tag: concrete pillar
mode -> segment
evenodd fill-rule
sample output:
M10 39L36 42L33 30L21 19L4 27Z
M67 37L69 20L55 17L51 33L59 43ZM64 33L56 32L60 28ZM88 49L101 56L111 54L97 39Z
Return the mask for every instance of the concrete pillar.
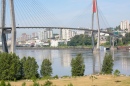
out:
M9 0L10 2L10 8L11 20L12 30L11 34L12 34L11 47L11 52L14 53L15 53L16 47L16 29L15 18L14 5L14 0Z
M97 17L98 29L98 34L97 45L97 49L100 49L100 26L99 21L98 10L98 6L97 9ZM96 2L96 7L97 5L97 0Z
M3 52L7 52L8 54L8 49L6 41L6 36L4 28L5 28L5 19L6 5L6 0L0 0L2 1L1 4L1 28L0 32L1 30L1 34L2 48Z

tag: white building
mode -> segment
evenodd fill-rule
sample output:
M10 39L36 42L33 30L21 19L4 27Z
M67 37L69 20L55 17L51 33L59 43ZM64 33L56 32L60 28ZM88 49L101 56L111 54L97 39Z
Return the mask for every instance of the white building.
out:
M38 32L38 36L39 40L44 40L44 30Z
M58 40L52 40L50 41L51 43L51 47L58 47Z
M71 38L75 36L76 35L76 31L71 31Z
M76 34L77 35L85 34L85 31L81 30L78 30Z
M53 37L53 33L52 29L45 29L47 30L43 30L38 32L38 36L39 40L47 41L45 40L49 39Z
M70 40L71 36L71 30L69 29L61 29L61 39L68 41Z
M53 33L52 29L46 29L46 34L48 39L52 38L53 37Z
M130 32L130 28L129 21L127 20L123 21L122 20L120 26L121 30L122 30L125 31L123 30Z

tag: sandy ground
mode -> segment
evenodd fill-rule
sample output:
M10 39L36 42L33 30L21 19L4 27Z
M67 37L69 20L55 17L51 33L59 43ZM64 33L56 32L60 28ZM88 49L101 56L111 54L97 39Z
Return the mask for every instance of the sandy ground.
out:
M130 76L120 76L115 78L111 75L99 75L94 77L98 78L94 80L92 84L92 79L91 81L90 76L86 76L73 78L61 78L57 79L49 80L50 81L54 84L52 85L61 86L66 86L71 83L74 85L72 86L130 86ZM33 84L34 83L30 80L23 80L15 82L10 82L11 84L11 86L22 86L22 83L25 82L26 82L26 86L32 86ZM44 84L46 80L38 80L36 81L40 84ZM119 82L116 82L117 81Z

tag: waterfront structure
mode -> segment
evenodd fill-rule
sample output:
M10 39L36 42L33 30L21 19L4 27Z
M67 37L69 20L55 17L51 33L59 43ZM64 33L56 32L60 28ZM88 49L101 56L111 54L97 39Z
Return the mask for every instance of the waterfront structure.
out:
M40 31L38 33L38 39L40 40L44 40L44 33L45 35L44 30Z
M61 34L62 32L61 36L62 34L61 39L63 40L70 41L71 35L71 30L69 29L61 29Z
M51 39L50 42L51 45L49 46L54 47L58 47L58 40L55 40Z
M46 29L46 33L47 39L51 39L53 37L53 33L52 29Z
M71 38L75 36L76 35L76 31L71 31Z
M22 40L20 41L27 41L27 35L28 34L24 33L22 35Z
M130 32L130 25L128 20L123 20L125 21L121 21L120 25L120 29L124 31Z
M77 35L85 34L85 31L81 30L79 30L76 32L76 36Z

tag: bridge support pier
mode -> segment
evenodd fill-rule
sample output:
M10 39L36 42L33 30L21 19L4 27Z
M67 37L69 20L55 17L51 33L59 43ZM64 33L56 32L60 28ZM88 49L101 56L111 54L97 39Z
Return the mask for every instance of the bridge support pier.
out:
M11 52L14 53L15 53L16 47L16 29L15 18L14 5L14 0L9 0L10 2L10 10L11 20L12 30L11 34L12 34L11 47Z
M1 34L2 48L3 52L7 52L8 54L8 49L7 44L5 31L7 30L3 28L5 28L5 18L6 4L6 0L0 0L2 1L1 4Z

